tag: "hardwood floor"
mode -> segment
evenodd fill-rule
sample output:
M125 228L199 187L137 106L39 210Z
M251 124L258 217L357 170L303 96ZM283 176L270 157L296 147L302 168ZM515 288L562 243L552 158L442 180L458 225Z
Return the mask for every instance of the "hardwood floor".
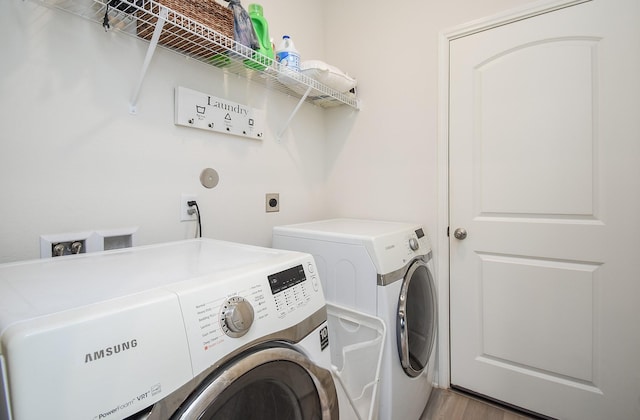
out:
M485 402L449 389L442 389L434 388L431 395L429 402L420 420L527 420L534 419L493 404Z

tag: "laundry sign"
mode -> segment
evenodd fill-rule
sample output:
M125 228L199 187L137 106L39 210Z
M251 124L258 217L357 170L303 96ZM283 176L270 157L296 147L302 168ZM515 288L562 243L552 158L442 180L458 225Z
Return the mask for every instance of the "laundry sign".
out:
M264 114L262 110L258 109L183 87L175 87L175 124L178 125L258 139L263 137Z

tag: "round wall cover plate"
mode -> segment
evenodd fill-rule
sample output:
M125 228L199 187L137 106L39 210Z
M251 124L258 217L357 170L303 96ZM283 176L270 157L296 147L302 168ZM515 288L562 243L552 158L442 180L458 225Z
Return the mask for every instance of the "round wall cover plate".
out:
M219 181L219 176L216 170L210 168L206 168L201 172L200 179L201 184L205 187L210 189L215 187Z

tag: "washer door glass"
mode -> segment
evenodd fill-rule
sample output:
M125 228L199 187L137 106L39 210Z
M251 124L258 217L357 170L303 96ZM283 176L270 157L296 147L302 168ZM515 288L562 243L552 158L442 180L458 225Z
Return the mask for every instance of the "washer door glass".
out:
M437 309L435 286L431 273L424 261L416 261L410 267L404 279L399 298L397 324L397 338L399 355L402 366L407 375L413 377L417 376L426 368L432 352L435 340Z
M174 418L184 420L188 419L211 420L234 419L253 420L264 419L303 420L336 418L338 410L336 391L330 372L316 366L300 353L288 348L270 348L255 352L237 359L231 364L220 369L221 373L215 376L195 395L187 401L181 413L177 414Z

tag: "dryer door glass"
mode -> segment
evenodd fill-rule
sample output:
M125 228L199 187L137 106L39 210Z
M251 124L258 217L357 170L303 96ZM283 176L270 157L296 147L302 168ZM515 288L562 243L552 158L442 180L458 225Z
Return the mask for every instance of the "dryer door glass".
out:
M412 377L418 376L427 366L434 346L436 326L437 308L435 285L429 267L422 261L416 261L410 267L404 279L399 298L397 324L397 335L398 349L401 363L406 374Z
M298 352L287 348L272 348L248 354L219 369L221 373L213 375L200 391L184 404L184 411L173 418L184 420L188 419L211 420L234 419L250 420L279 419L301 420L332 418L337 412L337 398L330 372L316 366Z

